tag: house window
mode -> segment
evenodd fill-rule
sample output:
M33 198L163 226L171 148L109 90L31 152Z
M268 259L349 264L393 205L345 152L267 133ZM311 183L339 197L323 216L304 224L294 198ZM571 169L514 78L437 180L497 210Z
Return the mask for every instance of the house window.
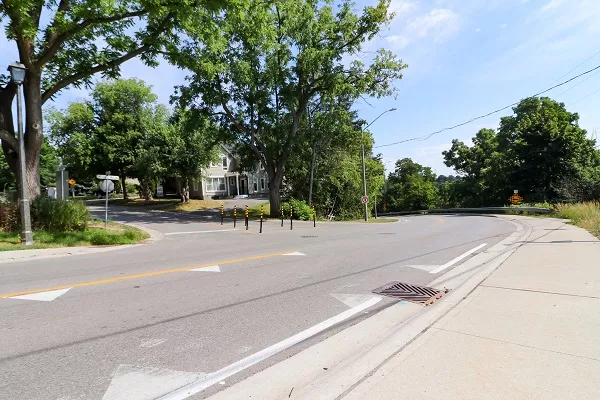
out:
M225 182L225 178L207 178L206 183L206 191L225 191L226 189Z
M265 188L265 179L263 178L260 179L261 185L261 190L264 190Z
M222 156L222 166L223 170L227 170L228 168L228 158L226 156Z
M270 189L270 183L271 182L267 181L267 189Z
M259 168L260 170L264 170L265 169L263 163L261 162L259 162Z
M256 178L254 178L253 181L253 189L255 193L258 189L258 183Z
M193 181L193 189L194 191L198 191L199 189L198 181Z

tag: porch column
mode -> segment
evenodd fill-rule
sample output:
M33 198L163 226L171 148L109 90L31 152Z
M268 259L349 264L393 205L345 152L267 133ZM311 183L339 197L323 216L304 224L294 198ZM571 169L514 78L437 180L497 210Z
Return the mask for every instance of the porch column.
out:
M227 195L229 198L230 194L230 190L229 177L225 174L226 185L227 191Z
M236 173L236 189L237 189L236 191L238 196L240 195L239 186L239 173Z

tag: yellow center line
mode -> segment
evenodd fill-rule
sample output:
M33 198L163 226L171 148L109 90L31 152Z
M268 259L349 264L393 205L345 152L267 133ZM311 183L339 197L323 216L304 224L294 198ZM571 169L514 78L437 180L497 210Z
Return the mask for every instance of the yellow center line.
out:
M71 284L51 287L4 294L0 294L0 299L49 291L58 290L76 287L83 287L128 280L148 277L185 271L193 269L217 265L231 264L246 261L269 258L297 251L295 250L288 250L283 252L252 256L241 258L222 261L214 262L191 266L157 271L110 278L105 279Z

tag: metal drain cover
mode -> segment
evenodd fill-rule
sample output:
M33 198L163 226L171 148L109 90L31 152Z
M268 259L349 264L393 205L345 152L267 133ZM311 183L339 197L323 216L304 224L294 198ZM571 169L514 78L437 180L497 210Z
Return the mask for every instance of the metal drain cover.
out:
M397 233L393 232L381 232L378 234L383 235L394 235Z
M392 282L372 291L374 293L402 300L409 301L426 305L430 305L448 292L448 289L441 289L443 290L427 287L414 285L401 282Z

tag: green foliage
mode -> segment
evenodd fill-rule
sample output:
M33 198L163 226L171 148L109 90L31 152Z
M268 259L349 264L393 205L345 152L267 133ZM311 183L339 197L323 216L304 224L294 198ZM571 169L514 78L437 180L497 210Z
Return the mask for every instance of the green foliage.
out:
M269 176L271 196L271 214L278 212L278 197L287 163L298 149L305 145L310 130L301 129L308 105L321 99L351 102L363 95L378 97L394 94L394 82L402 77L401 72L406 66L389 51L379 50L367 65L353 56L391 20L391 16L388 12L389 0L381 0L374 6L364 7L362 14L355 13L351 1L343 1L333 7L331 3L308 0L283 0L275 2L248 0L239 2L213 18L220 35L211 42L202 45L192 34L182 39L184 50L173 59L177 64L193 72L187 86L180 88L179 102L183 104L195 104L196 109L209 115L221 128L221 135L226 142L231 142L253 154L254 159L262 162ZM354 57L349 63L345 63L346 57Z
M81 231L86 229L91 218L90 212L83 202L79 201L64 201L56 200L45 197L38 197L31 202L31 214L32 228L36 230L59 231L67 232L72 231ZM18 202L8 202L0 206L0 230L7 232L19 231L21 226L20 210Z
M292 199L287 202L281 203L284 208L284 215L289 219L290 211L290 206L292 207L293 215L294 219L302 220L305 221L312 220L312 208L303 200Z
M484 206L505 204L515 188L529 202L539 202L563 200L588 200L600 194L597 183L600 176L600 151L595 149L596 141L587 138L585 130L578 126L579 115L566 111L564 104L546 98L529 98L522 101L513 109L515 115L502 118L497 132L490 129L481 129L473 139L473 146L469 147L457 140L453 140L451 149L443 153L446 165L453 168L463 176L460 191L461 204L469 206Z
M114 230L116 231L95 228L95 229L90 230L89 241L91 245L114 245L131 244L136 243L147 238L149 236L138 229L128 228L122 231Z
M78 201L65 201L57 200L45 197L38 197L31 202L31 211L32 227L39 230L58 231L68 232L69 231L81 231L86 229L91 217L90 213L84 202Z
M415 162L408 158L396 161L395 170L389 176L384 189L384 201L387 205L389 211L407 211L429 209L439 205L438 190L436 182L436 177L430 167L425 167Z
M33 234L35 244L33 248L69 247L74 246L101 245L114 245L135 244L147 238L147 234L137 229L128 227L123 230L107 230L93 226L82 231L72 231L68 232L52 231L35 231ZM33 247L26 247L21 245L20 236L19 232L0 232L0 251L30 249Z

